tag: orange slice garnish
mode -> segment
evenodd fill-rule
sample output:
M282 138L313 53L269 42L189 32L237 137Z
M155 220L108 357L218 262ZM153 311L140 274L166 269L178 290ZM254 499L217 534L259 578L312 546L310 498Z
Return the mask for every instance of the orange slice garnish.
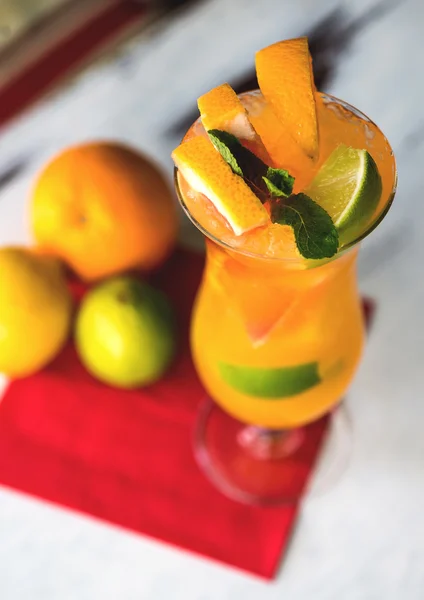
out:
M256 68L259 85L263 95L272 108L286 137L298 144L307 155L315 159L318 155L318 133L317 114L315 96L316 92L313 77L311 58L306 37L276 43L261 50L256 55Z
M172 157L181 174L193 190L206 196L213 204L218 211L228 222L237 236L245 232L261 226L270 222L270 218L265 208L258 198L240 176L235 174L209 140L202 136L198 136L185 141L173 151Z
M228 83L224 83L205 94L198 99L198 107L201 114L202 123L206 131L213 129L225 131L234 135L246 146L264 161L269 164L270 159L266 149L260 137L253 126L250 120L247 112L236 93Z

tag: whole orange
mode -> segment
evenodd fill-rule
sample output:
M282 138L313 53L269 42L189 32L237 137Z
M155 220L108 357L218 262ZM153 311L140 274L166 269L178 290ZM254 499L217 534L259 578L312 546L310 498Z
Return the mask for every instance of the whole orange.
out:
M176 206L170 189L160 171L148 158L126 146L109 142L94 142L71 147L57 156L43 169L36 182L32 197L30 218L36 243L46 251L60 257L84 280L94 280L131 268L151 269L159 265L171 251L176 240L178 221Z

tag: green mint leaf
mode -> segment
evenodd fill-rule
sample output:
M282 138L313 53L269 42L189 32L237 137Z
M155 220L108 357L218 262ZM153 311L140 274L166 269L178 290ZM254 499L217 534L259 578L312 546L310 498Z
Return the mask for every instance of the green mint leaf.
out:
M263 179L272 197L289 197L292 193L295 179L285 169L275 169L269 166L267 172Z
M263 202L269 199L270 191L264 177L270 176L271 180L278 186L281 180L284 176L282 174L279 180L275 174L281 170L273 169L267 165L251 151L244 147L234 135L224 131L214 129L207 132L213 144L225 160L236 174L244 178L246 183L257 197ZM286 173L285 171L281 171L281 174Z
M273 197L287 197L285 193L281 190L270 180L265 176L262 178L272 198Z
M237 154L239 154L242 146L237 138L228 132L217 130L209 130L208 134L211 141L224 159L229 165L235 174L243 177L243 171L237 159Z
M213 144L235 173L245 178L247 183L253 183L256 185L267 172L268 166L264 163L253 153L242 145L237 137L225 131L214 129L207 132ZM265 188L262 183L262 187Z
M337 231L331 218L324 209L305 194L300 193L291 197L283 204L278 204L273 207L272 216L272 222L284 225L288 225L292 227L294 231L297 247L301 255L305 258L316 259L329 258L337 253L339 241Z

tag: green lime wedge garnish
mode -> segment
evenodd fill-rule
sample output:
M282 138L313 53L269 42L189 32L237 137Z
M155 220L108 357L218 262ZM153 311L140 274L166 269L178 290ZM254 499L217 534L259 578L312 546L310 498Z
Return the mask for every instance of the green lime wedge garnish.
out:
M266 368L259 368L223 363L219 363L219 369L222 379L231 387L237 391L249 396L271 399L278 399L290 397L299 394L320 383L321 378L318 372L318 362L312 362L290 367Z
M338 231L342 244L353 240L362 233L370 221L380 200L382 189L382 181L376 163L368 151L361 149L356 149L340 144L332 153L323 165L310 185L305 191L310 197L326 210L332 219Z

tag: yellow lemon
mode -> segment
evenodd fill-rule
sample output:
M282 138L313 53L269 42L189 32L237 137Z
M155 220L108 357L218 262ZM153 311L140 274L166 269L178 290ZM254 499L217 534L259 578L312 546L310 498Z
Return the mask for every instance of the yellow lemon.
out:
M16 247L0 248L0 371L11 377L22 377L37 371L53 359L65 342L69 331L72 312L72 299L67 287L60 264L56 259L35 253L29 249Z

